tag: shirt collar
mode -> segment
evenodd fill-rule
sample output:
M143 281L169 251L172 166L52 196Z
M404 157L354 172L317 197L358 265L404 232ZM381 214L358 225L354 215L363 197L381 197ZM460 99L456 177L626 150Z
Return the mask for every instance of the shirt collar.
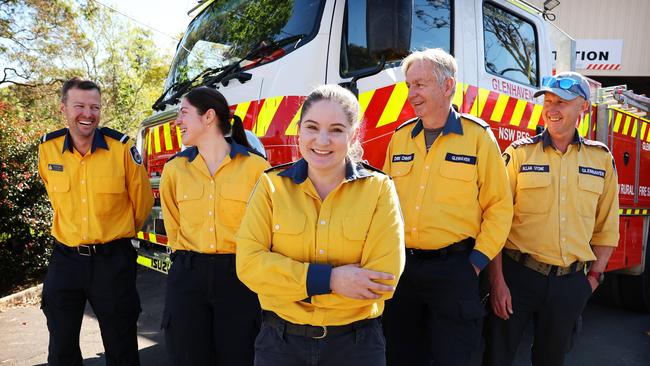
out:
M230 144L231 150L229 154L230 158L234 159L237 154L240 154L244 156L249 156L249 150L244 146L237 143L229 137L226 137L226 141ZM199 152L198 148L195 145L184 150L177 155L185 158L186 157L190 163L198 156Z
M550 134L548 131L548 129L544 129L542 133L542 146L544 150L547 146L552 146L552 142ZM573 140L572 138L571 144L575 144L578 145L578 149L580 149L580 147L583 143L584 139L580 136L577 129L576 129L574 133Z
M449 115L442 131L442 135L446 135L450 133L454 133L459 135L463 135L463 130L461 122L461 116L455 109L451 108L450 109ZM423 124L420 118L416 123L411 132L411 137L414 138L424 129Z
M107 144L104 136L100 129L96 129L94 134L92 143L91 148L91 153L95 152L97 148L102 148L106 150L110 150ZM73 151L73 147L72 138L69 129L66 129L66 132L62 151L62 155L66 150L72 153Z
M301 184L308 178L308 163L302 158L277 175L290 178L295 184ZM347 181L352 181L358 179L366 178L373 175L360 163L353 163L348 159L346 159L345 170L345 177Z

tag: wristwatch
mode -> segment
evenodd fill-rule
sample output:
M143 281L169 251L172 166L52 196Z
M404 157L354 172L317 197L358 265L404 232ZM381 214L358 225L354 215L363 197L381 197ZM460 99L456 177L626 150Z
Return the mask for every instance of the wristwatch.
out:
M591 270L587 273L588 278L589 277L592 277L597 280L598 284L603 284L604 280L604 273L602 272L598 272Z

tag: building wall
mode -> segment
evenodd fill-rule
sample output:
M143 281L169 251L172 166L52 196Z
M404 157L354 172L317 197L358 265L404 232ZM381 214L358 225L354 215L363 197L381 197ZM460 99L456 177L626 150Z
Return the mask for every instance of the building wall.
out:
M561 4L551 11L556 17L555 24L562 29L574 39L623 39L623 46L620 70L577 70L587 76L650 76L650 1L646 0L560 0ZM543 8L543 0L532 0L531 3Z

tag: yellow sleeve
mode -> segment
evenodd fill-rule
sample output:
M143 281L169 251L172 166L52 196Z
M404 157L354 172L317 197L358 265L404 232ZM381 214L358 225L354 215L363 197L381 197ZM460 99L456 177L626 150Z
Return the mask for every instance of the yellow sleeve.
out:
M173 249L177 249L175 246L177 241L180 224L180 213L176 197L176 178L174 168L173 170L168 162L163 168L160 184L160 197L165 230L168 241L168 245Z
M476 239L476 245L470 256L472 263L483 269L491 259L500 252L504 245L510 230L513 214L513 204L512 195L505 166L497 143L492 131L488 129L487 134L482 137L479 143L478 156L478 180L479 190L478 201L483 213L481 227Z
M609 153L609 159L611 159L611 165L608 161L606 164L606 169L604 189L597 203L594 230L591 241L591 245L609 246L618 247L619 235L619 216L618 183L617 173L615 169L613 157Z
M272 296L284 302L291 302L300 301L308 297L306 283L309 263L304 263L270 250L272 242L272 222L273 210L271 196L271 192L274 188L268 175L264 173L260 178L254 190L239 230L236 236L236 268L239 279L254 292L264 296Z
M146 170L142 164L136 164L129 149L134 145L130 142L125 150L125 168L127 179L126 185L130 200L132 204L134 214L135 232L139 231L148 217L153 206L153 196L148 175Z
M391 159L392 153L392 148L393 140L395 135L394 133L387 147L385 159L382 170L383 171L390 176L391 174L390 169L391 171L391 165L392 157Z
M404 224L399 204L399 200L392 180L386 179L381 188L377 206L373 215L364 245L360 265L363 268L392 274L395 276L394 280L379 282L396 287L405 265ZM317 307L342 309L349 308L357 308L362 304L368 304L387 300L393 297L394 292L381 293L381 299L353 299L336 294L317 295L312 297L312 304Z
M45 160L44 156L43 145L39 143L38 154L38 172L40 176L43 181L49 196L49 190L47 177L46 173L47 169L46 167L47 163Z
M502 155L504 162L506 166L506 171L508 176L509 186L511 190L513 197L513 204L514 202L514 197L516 190L517 176L519 168L520 163L515 150L512 146L508 146L505 151Z

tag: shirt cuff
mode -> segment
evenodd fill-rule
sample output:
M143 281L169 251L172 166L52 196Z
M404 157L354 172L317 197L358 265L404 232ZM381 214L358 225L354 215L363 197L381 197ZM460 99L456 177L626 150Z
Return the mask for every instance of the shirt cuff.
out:
M469 257L470 260L472 264L473 264L481 270L483 270L487 265L489 261L489 259L486 255L479 251L475 249L473 249Z
M330 285L330 281L332 266L323 264L318 264L310 263L308 267L306 286L307 288L307 295L310 297L316 295L327 294L331 293Z

